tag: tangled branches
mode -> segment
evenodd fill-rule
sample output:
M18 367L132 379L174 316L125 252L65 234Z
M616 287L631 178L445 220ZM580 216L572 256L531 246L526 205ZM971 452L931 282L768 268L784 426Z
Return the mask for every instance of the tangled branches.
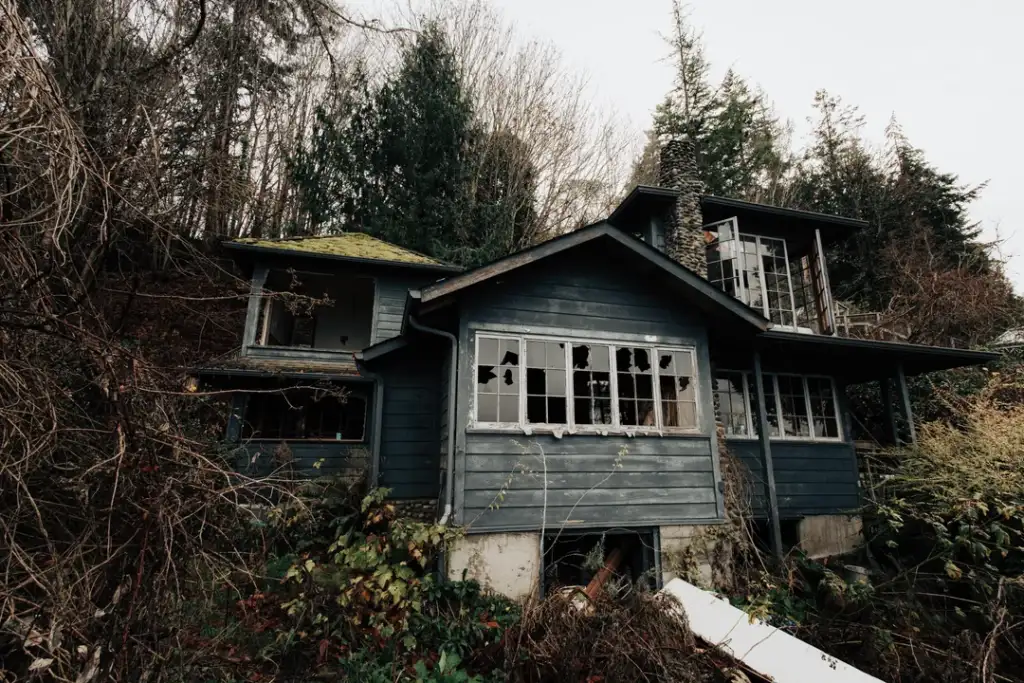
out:
M144 208L148 189L134 177L148 162L134 131L120 140L136 150L111 162L84 133L81 117L39 57L40 46L13 0L0 1L0 398L0 670L16 677L30 670L55 681L166 679L168 662L183 623L210 601L218 587L247 580L249 503L286 493L273 482L247 480L232 474L230 455L215 447L219 429L215 402L182 392L182 367L225 348L210 344L211 331L237 328L242 293L229 275L202 254L200 246L172 238ZM125 127L146 117L140 108Z

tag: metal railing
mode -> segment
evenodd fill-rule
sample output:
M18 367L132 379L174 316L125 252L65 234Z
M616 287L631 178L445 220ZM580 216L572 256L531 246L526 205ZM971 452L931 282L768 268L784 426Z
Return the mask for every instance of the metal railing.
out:
M837 313L835 318L836 324L836 335L851 338L885 341L907 341L911 335L910 325L905 322L887 320L881 312L869 312L867 313Z

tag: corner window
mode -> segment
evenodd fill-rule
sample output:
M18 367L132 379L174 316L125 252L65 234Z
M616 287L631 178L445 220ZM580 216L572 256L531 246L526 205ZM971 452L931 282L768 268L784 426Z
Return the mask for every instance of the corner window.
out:
M709 282L758 311L775 324L787 327L796 327L796 305L786 243L784 239L748 234L739 232L736 218L704 226Z
M765 410L771 439L785 440L842 440L835 389L832 380L827 377L764 373ZM754 375L730 371L723 371L715 373L715 388L720 414L727 436L744 437L759 435L757 420L758 407Z
M351 393L341 397L310 389L295 389L278 392L254 393L247 397L241 434L243 440L265 440L363 442L365 435L366 400L363 396Z
M483 425L530 427L534 426L599 428L618 427L641 430L696 431L699 423L694 353L692 349L633 346L564 339L477 334L476 359L477 386L475 408L475 423ZM526 350L521 364L518 359L520 348Z

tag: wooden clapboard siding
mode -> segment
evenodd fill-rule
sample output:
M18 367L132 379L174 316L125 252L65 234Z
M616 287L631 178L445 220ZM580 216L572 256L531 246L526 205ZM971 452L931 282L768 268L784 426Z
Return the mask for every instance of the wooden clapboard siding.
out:
M380 486L390 488L392 498L434 498L438 496L440 432L439 423L440 387L437 368L440 361L436 346L423 345L414 352L410 349L400 351L380 364L379 372L384 381L384 393L380 450Z
M376 274L376 296L374 320L373 343L378 343L399 335L401 327L408 291L433 282L439 277L436 273L424 272L410 272L394 270L386 270Z
M703 318L683 302L671 300L636 273L600 255L570 253L523 269L471 293L462 306L461 353L468 355L460 369L456 482L457 520L473 532L569 527L633 526L712 522L722 519L723 503L718 489L719 469L714 429L706 328ZM475 335L489 331L615 340L651 346L659 344L695 347L701 420L700 433L692 436L564 435L561 439L549 434L528 435L474 430L470 424L475 396Z
M856 457L852 442L801 442L772 440L771 447L780 514L782 518L794 518L807 515L836 514L852 511L860 505ZM762 462L758 442L749 440L727 440L727 446L729 451L740 459L746 467L751 491L751 503L756 516L765 516Z

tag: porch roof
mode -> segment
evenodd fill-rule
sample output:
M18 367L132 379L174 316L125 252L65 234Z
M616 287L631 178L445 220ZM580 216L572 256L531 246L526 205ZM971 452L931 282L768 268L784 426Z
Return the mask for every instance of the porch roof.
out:
M766 371L774 370L825 374L852 383L870 381L894 376L901 365L906 375L916 375L959 367L985 364L1000 358L998 353L930 346L909 343L868 340L770 330L757 336L755 344L761 352ZM742 362L743 356L753 350L730 346L719 355L713 344L712 354L721 356L718 363L723 367Z

